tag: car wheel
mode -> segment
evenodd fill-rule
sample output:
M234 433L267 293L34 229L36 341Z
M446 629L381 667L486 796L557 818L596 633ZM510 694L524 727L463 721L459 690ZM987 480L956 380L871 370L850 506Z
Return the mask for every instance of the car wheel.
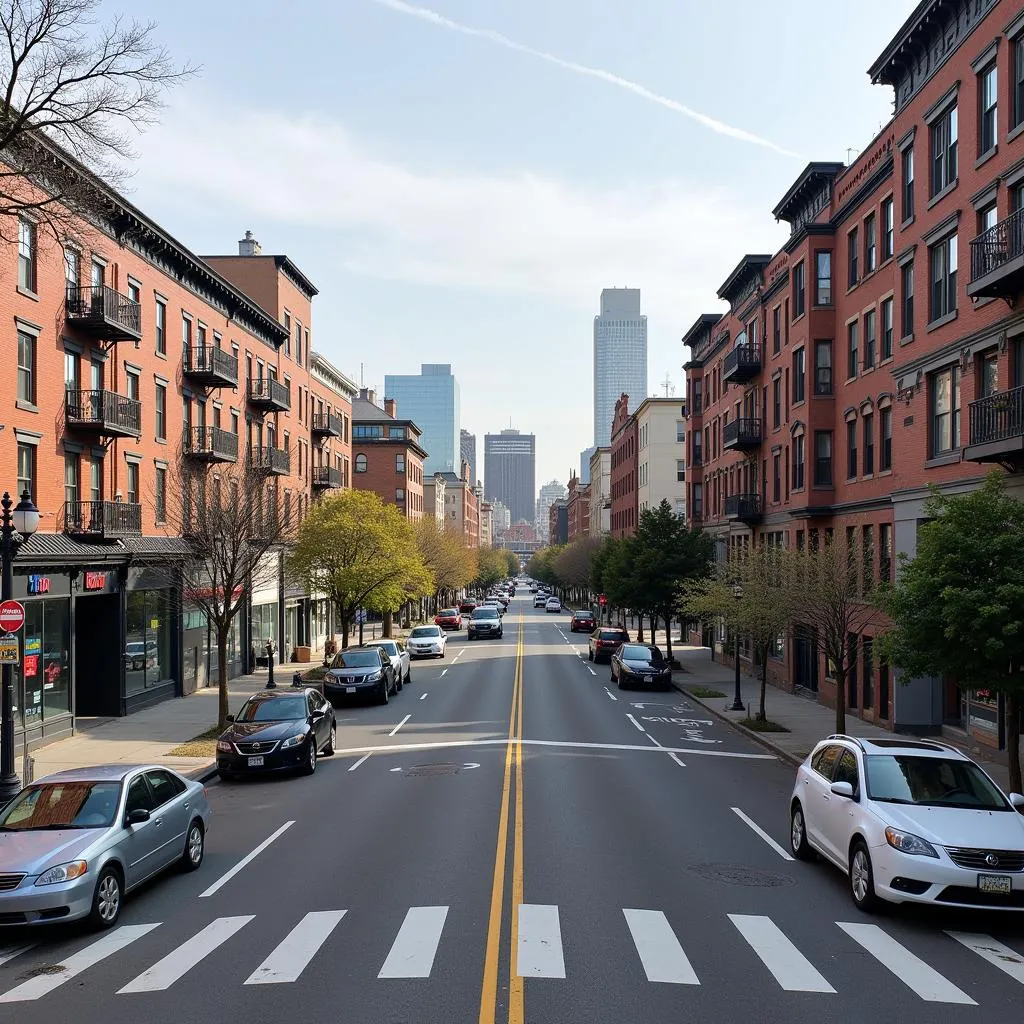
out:
M813 859L814 853L807 840L805 818L800 802L794 801L791 811L791 820L790 843L792 853L797 860L808 861Z
M594 660L594 655L593 650L588 648L588 660L591 662L595 661Z
M396 681L394 691L396 694L401 691L404 685L404 681L403 676L400 674L396 676Z
M91 926L98 929L109 929L116 923L120 914L123 895L121 877L116 868L109 866L101 871L94 894L89 920Z
M332 722L328 742L323 751L323 756L333 756L335 752L337 736L336 722Z
M411 685L411 669L407 673L404 681L404 685L407 686Z
M503 631L500 630L498 634L498 639L503 638Z
M389 680L386 677L381 681L379 693L379 703L386 705L389 702L390 694Z
M308 745L306 759L300 769L300 773L307 776L315 774L317 763L317 746L315 738L315 733L311 733Z
M203 825L199 819L195 819L191 823L187 832L184 851L181 860L183 871L195 871L201 866L205 849Z
M867 913L876 909L878 902L873 883L873 871L869 851L863 840L857 839L851 849L849 867L849 876L852 899L859 910Z

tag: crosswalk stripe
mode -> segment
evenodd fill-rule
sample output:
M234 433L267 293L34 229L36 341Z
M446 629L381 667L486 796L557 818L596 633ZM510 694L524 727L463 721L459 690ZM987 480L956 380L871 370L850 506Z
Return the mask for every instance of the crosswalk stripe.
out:
M449 908L445 906L410 907L377 978L429 978Z
M1019 983L1024 984L1024 958L1011 948L984 934L947 931L948 935L998 968Z
M25 945L18 947L11 947L0 950L0 966L1 966L20 955L32 949L33 945Z
M346 910L308 913L250 976L243 984L248 985L288 983L296 981L344 916Z
M217 948L253 919L253 915L218 918L118 991L118 995L166 990Z
M698 985L700 982L667 919L663 912L638 909L623 909L624 915L647 978L651 982Z
M41 975L31 978L0 996L0 1004L36 1000L68 982L84 971L121 950L159 926L159 923L119 927L58 964L61 969L59 973Z
M976 1005L975 1001L876 925L858 923L836 922L838 926L920 997L926 1001L970 1005Z
M516 972L520 977L553 978L565 979L565 972L558 906L552 905L519 904L518 909L518 939L516 955Z
M768 916L728 914L730 920L777 981L783 990L825 993L834 993L836 991Z

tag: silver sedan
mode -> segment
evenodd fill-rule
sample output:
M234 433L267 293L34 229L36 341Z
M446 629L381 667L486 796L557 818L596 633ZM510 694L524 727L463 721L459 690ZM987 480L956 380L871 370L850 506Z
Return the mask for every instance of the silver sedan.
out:
M0 812L0 925L35 925L86 918L96 928L111 928L119 917L124 895L173 864L191 871L201 866L212 812L203 786L162 765L116 765L59 771L28 786Z

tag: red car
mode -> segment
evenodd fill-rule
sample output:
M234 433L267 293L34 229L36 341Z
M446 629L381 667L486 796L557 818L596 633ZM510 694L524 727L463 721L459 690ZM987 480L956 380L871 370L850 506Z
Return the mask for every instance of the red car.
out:
M629 632L620 627L603 627L595 630L590 636L588 659L593 662L599 662L603 660L610 661L612 656L621 644L630 642Z
M442 610L434 617L434 624L446 629L460 629L462 625L462 618L460 612L456 609L452 608Z
M462 602L458 610L464 615L470 615L477 606L477 602L468 598Z
M585 610L578 610L573 613L570 625L570 631L574 633L580 631L590 633L595 629L596 625L595 616L593 612Z

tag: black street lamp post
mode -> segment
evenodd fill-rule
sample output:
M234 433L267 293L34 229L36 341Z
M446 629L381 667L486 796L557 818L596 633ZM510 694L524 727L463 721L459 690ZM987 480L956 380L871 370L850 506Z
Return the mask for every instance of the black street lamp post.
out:
M13 563L18 547L36 531L39 521L39 512L26 489L18 505L12 509L12 499L7 491L0 500L0 560L2 564L2 585L0 589L0 600L10 600L13 596ZM12 663L3 663L0 678L2 689L2 702L0 706L0 806L14 798L22 788L20 780L14 769L14 692Z
M745 709L742 698L741 685L739 631L737 626L734 630L735 687L734 700L729 710L734 711L744 711ZM733 585L733 595L738 605L743 596L743 586L738 582Z

